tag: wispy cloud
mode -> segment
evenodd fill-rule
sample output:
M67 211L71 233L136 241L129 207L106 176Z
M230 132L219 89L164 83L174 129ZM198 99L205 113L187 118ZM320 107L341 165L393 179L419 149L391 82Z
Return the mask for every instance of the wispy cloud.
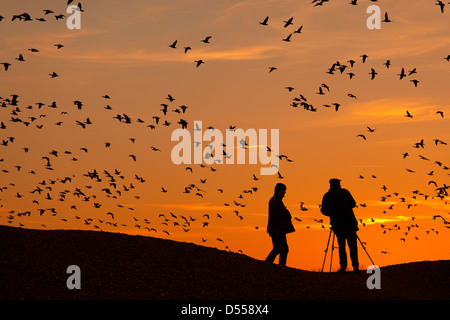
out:
M421 114L421 120L425 120L424 116L427 114L431 115L430 110L435 111L436 106L424 100L422 101L415 99L408 99L402 98L400 99L380 99L368 101L359 105L358 108L353 108L352 113L357 116L369 117L375 121L383 120L387 122L397 122L404 119L407 110L412 114Z
M145 206L160 208L173 209L171 210L179 209L189 211L201 211L207 213L206 211L222 211L229 210L231 209L227 206L223 205L218 205L217 203L205 202L201 202L197 203L180 203L174 204L176 203L168 204L146 204Z
M186 54L179 52L170 52L164 51L154 52L144 49L137 49L124 51L113 48L107 48L99 50L74 53L67 52L63 55L58 55L57 53L48 51L42 53L51 58L73 61L82 61L109 64L126 64L126 65L146 62L151 63L177 62L184 63L192 63L196 60L201 59L205 61L225 61L256 60L265 59L275 54L280 48L276 46L249 46L247 47L242 47L226 50L197 50L194 56L190 54Z
M398 98L389 98L375 99L362 102L355 102L350 105L343 106L341 113L328 118L323 118L315 123L316 126L329 126L329 125L345 127L345 126L360 125L363 120L370 119L371 123L384 124L389 124L404 123L406 119L406 111L409 111L415 123L422 122L433 121L437 119L436 115L437 105L426 98L418 99L400 97Z
M279 46L269 45L256 45L254 46L250 46L235 48L235 49L216 51L200 51L196 54L206 59L213 60L256 60L265 59L270 57L274 55L278 51L283 49Z
M45 51L49 44L49 43L54 44L52 43L62 42L66 43L66 41L75 40L93 36L100 35L107 33L107 31L102 29L90 28L86 28L79 30L71 31L65 28L55 29L59 31L45 31L47 32L37 30L30 33L23 34L7 37L3 39L5 47L17 49L22 50L30 46L33 46L40 50L41 53ZM25 42L27 45L23 46Z

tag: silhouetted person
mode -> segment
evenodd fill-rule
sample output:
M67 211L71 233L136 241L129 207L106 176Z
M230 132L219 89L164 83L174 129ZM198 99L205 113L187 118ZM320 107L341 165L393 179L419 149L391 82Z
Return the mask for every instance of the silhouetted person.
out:
M273 246L273 250L270 252L265 261L271 262L273 263L277 255L279 255L279 265L286 265L288 250L286 235L288 233L294 232L295 230L291 220L291 215L283 203L282 200L286 192L287 187L283 183L278 183L275 187L274 195L269 202L269 207L267 232L268 232L272 239Z
M359 272L359 267L357 247L357 237L356 232L359 230L357 221L354 214L353 209L357 204L348 190L341 188L340 182L341 180L333 178L329 181L330 185L330 189L323 197L321 211L323 214L330 217L331 228L335 234L337 238L339 248L340 268L337 272L345 272L347 265L346 240L349 247L354 272Z

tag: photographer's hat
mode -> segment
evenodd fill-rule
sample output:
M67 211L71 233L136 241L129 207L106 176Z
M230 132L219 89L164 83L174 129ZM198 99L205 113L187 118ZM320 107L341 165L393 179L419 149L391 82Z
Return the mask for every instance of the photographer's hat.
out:
M334 185L339 183L341 180L336 178L333 178L329 180L330 185Z

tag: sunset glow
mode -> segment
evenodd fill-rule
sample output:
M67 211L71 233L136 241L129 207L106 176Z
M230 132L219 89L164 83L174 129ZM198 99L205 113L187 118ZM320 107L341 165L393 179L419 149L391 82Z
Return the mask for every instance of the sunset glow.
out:
M309 1L242 0L224 1L188 0L152 1L84 1L80 30L66 28L66 1L43 0L39 1L8 1L0 10L0 62L10 64L8 71L0 64L0 220L0 224L35 229L77 229L126 233L188 242L241 253L263 261L273 246L266 231L269 200L278 181L288 186L283 202L291 213L296 232L288 235L289 252L287 267L320 271L329 233L329 218L321 214L319 207L330 178L339 177L358 203L354 211L359 223L359 235L377 266L427 260L450 259L450 168L450 61L449 4L443 14L433 1L382 0L376 3L393 22L381 22L381 29L369 30L366 25L368 1L359 1L355 6L346 1L330 1L316 7ZM225 158L213 164L174 164L170 155L177 142L171 140L172 131L181 128L181 118L194 138L194 121L203 121L203 132L210 126L224 134L230 129L279 130L279 153L278 174L260 175L261 163L248 164L250 149L267 149L260 141L246 144L246 164L226 164ZM360 266L367 267L372 263L360 248ZM33 21L11 20L13 16L27 12ZM285 21L292 17L293 24L284 28ZM203 151L209 151L207 142L202 142ZM65 14L65 19L55 20L57 14ZM371 81L371 68L378 74ZM44 14L46 8L55 13ZM261 24L268 15L267 25ZM235 151L242 147L236 142Z

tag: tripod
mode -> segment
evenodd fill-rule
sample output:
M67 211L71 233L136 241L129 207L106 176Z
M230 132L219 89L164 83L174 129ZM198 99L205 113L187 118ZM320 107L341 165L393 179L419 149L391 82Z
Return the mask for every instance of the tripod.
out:
M332 250L330 262L330 271L331 273L332 262L332 258L334 249L334 245L335 235L332 229L330 227L330 231L328 239L327 244L325 251L325 254L321 271L322 273L325 265L325 263L327 254L331 237L332 233L333 235L332 246Z
M334 248L335 234L331 228L330 229L330 233L328 238L327 245L325 250L325 254L321 271L322 273L324 268L327 254L331 237L332 233L333 235L332 244L332 248L330 262L330 271L331 273L333 254ZM362 247L366 253L372 264L373 265L375 265L369 254L360 238L359 237L357 234L356 236L360 243Z

